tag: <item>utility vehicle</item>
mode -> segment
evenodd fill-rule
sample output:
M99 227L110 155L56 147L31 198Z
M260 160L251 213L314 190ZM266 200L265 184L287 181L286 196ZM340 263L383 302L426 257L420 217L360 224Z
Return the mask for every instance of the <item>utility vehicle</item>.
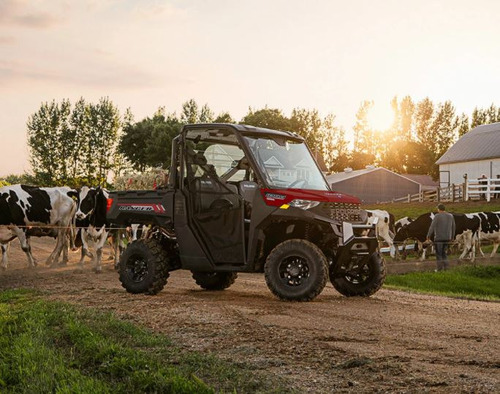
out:
M130 243L120 258L119 278L127 292L156 294L166 285L170 270L189 269L197 284L205 290L223 290L232 285L240 272L264 272L267 285L272 293L282 300L310 301L321 293L329 278L335 289L345 296L370 296L381 287L385 278L385 264L379 253L374 225L366 225L367 214L360 207L360 199L331 190L303 138L294 133L234 124L196 124L185 126L173 142L168 186L161 190L112 192L108 201L107 221L123 226L138 222L152 227L147 238Z

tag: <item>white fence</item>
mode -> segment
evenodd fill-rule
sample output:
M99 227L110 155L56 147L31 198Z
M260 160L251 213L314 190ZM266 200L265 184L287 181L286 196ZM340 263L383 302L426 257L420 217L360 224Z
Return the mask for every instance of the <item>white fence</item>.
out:
M470 179L466 178L464 183L458 185L454 184L450 185L450 186L429 191L424 191L414 194L409 194L406 196L388 202L453 202L475 200L485 200L489 202L493 199L500 199L500 178L492 178Z

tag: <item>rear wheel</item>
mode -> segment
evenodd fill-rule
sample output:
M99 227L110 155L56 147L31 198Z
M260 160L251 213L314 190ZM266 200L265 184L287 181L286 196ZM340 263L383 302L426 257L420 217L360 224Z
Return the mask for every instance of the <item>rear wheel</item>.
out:
M233 272L206 272L192 271L192 275L198 285L202 288L206 290L223 290L230 287L235 281L237 277L237 273Z
M168 256L166 252L156 239L143 239L132 242L120 257L119 270L119 279L122 285L128 292L136 294L138 293L155 294L162 290L166 283L169 275L168 268Z
M345 296L369 296L375 293L382 287L386 275L385 262L378 253L373 253L367 261L355 264L349 269L342 266L339 269L330 271L330 279L332 284L336 290Z
M328 266L326 258L322 251L315 245L309 241L298 239L291 239L283 242L275 247L266 259L265 270L265 278L268 286L272 293L282 300L293 301L309 301L313 299L322 292L325 286L328 278Z

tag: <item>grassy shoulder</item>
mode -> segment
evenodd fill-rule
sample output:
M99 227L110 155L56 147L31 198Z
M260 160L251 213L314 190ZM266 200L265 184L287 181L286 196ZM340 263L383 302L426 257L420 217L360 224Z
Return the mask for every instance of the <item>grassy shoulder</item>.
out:
M58 302L47 301L31 291L15 290L0 292L0 392L112 393L137 393L150 392L173 393L254 392L290 392L282 383L257 374L244 365L236 365L220 360L213 356L194 352L183 352L164 336L155 334L143 328L117 319L113 315L76 307Z
M476 300L500 301L500 266L458 266L447 271L437 272L416 272L400 275L388 275L385 282L384 287L390 289L407 290L422 293L439 295Z

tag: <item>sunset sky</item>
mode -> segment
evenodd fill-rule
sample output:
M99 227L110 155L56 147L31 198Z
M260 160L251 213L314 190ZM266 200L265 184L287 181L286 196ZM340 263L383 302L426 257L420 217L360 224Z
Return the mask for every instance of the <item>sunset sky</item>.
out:
M207 103L216 114L226 110L238 121L246 114L249 106L259 110L265 106L282 109L288 117L293 108L318 109L322 117L334 112L338 123L348 130L352 128L356 111L363 100L375 100L374 121L379 128L390 123L390 98L410 95L416 102L427 96L435 102L451 100L459 112L470 114L475 107L486 107L493 103L500 105L499 0L398 1L270 0L183 0L171 1L149 0L134 1L102 0L0 0L0 136L2 143L0 158L0 176L30 170L26 142L26 121L40 106L42 102L69 98L73 103L80 97L97 102L100 97L107 96L123 111L130 106L137 120L150 115L160 106L179 113L183 102L193 97L200 105Z

